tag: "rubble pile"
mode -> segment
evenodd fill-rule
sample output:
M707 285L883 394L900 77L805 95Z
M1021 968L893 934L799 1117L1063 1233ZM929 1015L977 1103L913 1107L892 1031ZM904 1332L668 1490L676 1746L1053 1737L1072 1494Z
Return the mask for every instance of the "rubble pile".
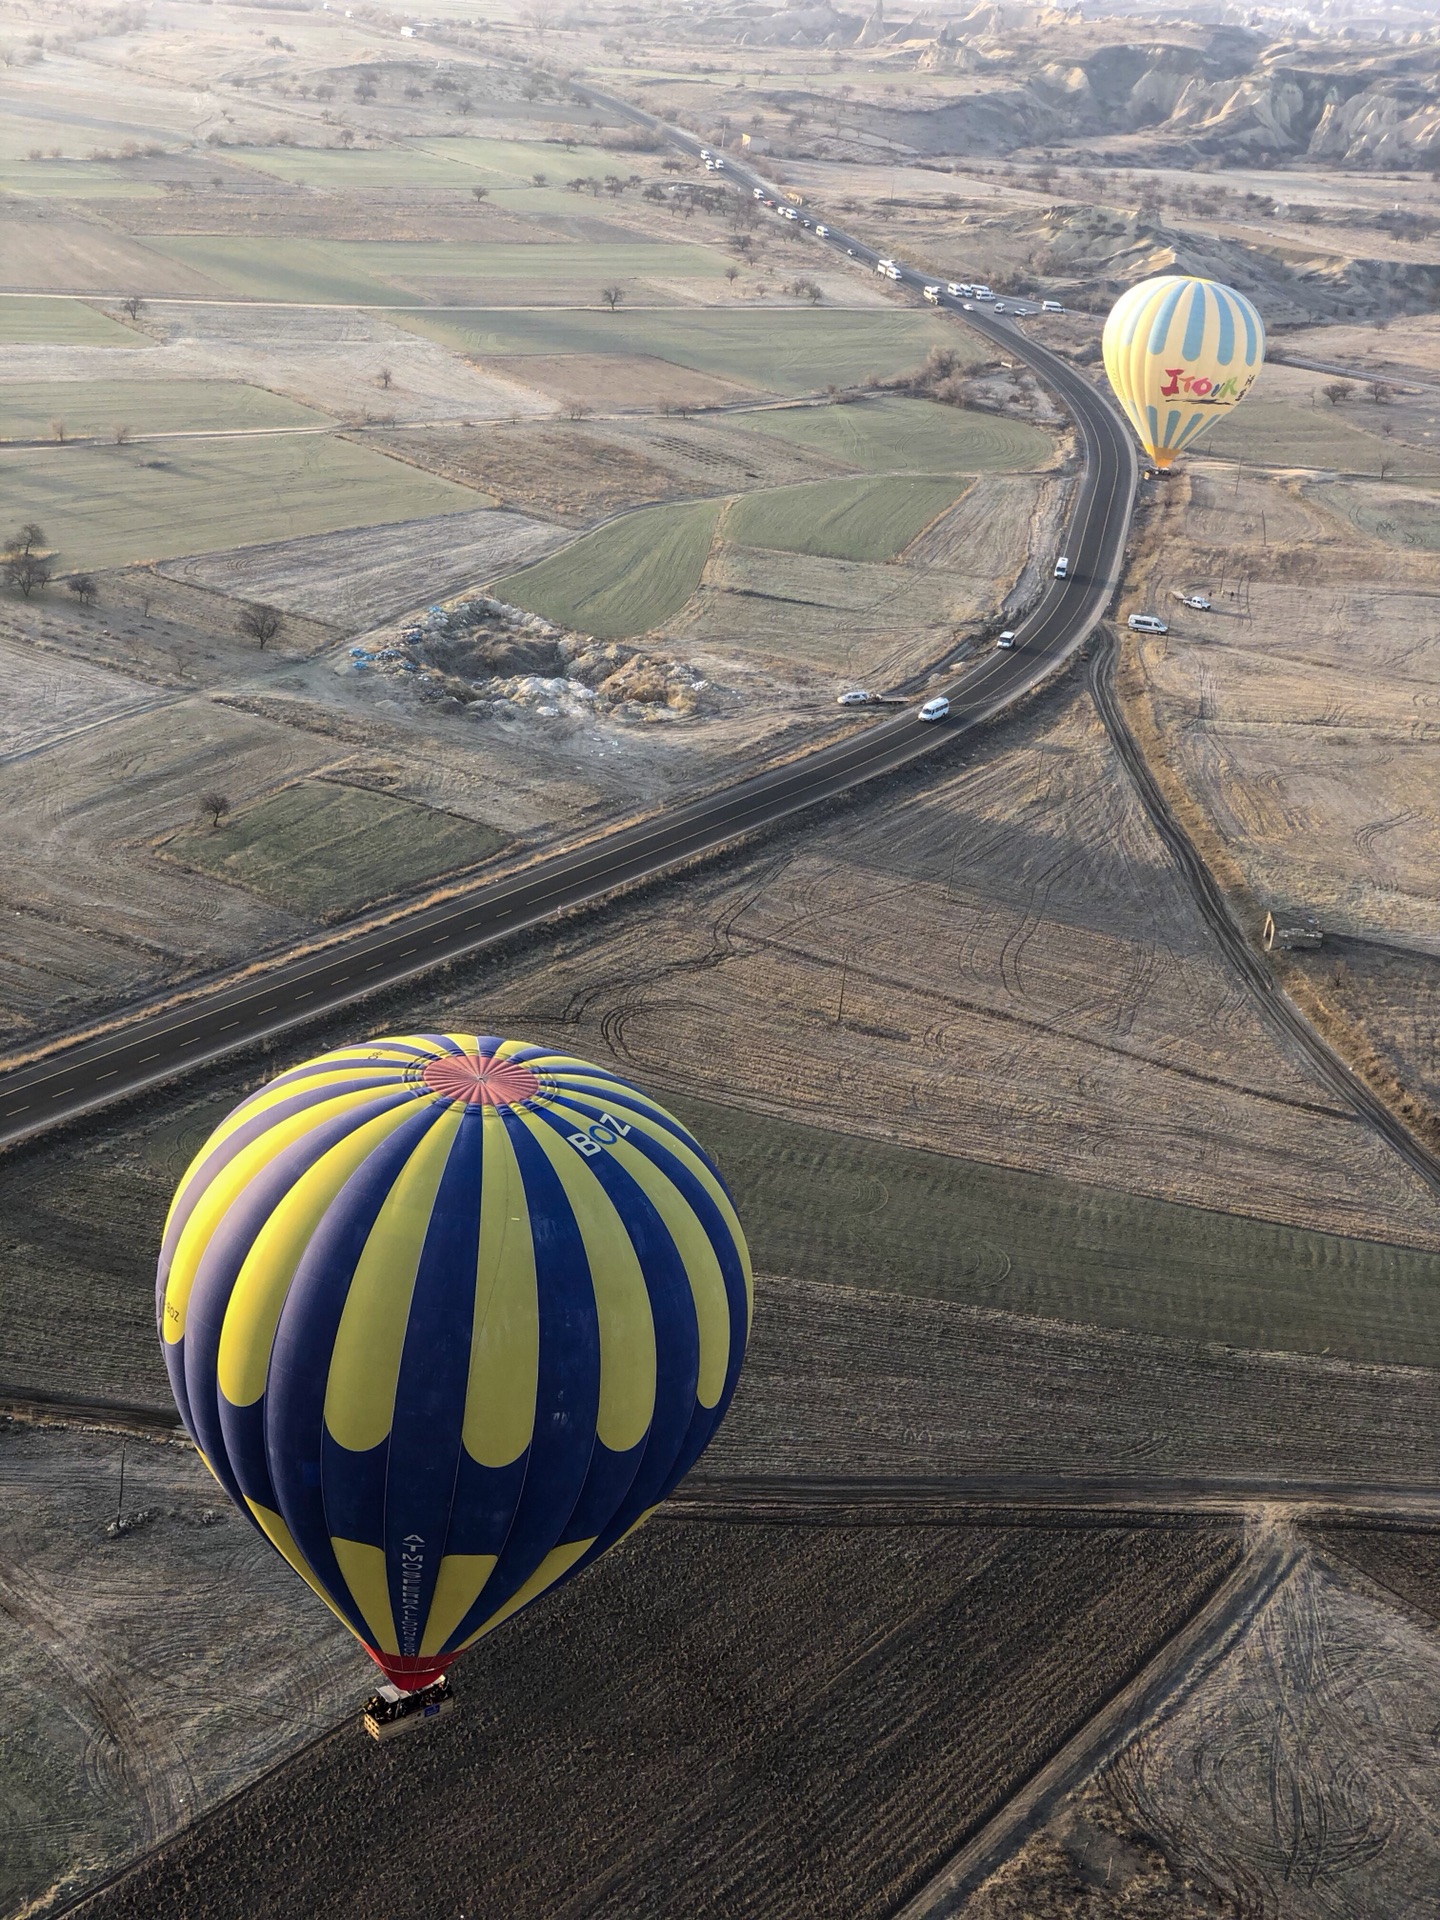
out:
M625 641L606 642L558 627L536 615L492 598L477 596L431 607L418 621L401 629L391 644L350 647L352 670L409 680L419 696L463 708L476 715L584 718L598 715L625 721L671 721L703 713L708 682L687 665Z

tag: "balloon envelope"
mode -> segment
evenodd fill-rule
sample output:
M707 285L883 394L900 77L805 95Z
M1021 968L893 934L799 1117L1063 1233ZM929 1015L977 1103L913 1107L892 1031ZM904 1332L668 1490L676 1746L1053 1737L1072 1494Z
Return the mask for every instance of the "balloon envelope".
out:
M1188 276L1173 275L1142 281L1122 295L1106 320L1102 342L1105 368L1111 385L1152 462L1162 469L1243 399L1260 371L1265 351L1265 331L1258 312L1244 296L1219 282Z
M732 1396L748 1337L752 1280L744 1238L720 1174L682 1124L626 1082L578 1059L496 1036L418 1035L341 1048L284 1074L248 1098L212 1134L180 1183L166 1226L158 1273L158 1320L173 1392L186 1427L228 1493L361 1640L392 1681L410 1689L435 1678L464 1647L613 1545L667 1495L709 1442Z

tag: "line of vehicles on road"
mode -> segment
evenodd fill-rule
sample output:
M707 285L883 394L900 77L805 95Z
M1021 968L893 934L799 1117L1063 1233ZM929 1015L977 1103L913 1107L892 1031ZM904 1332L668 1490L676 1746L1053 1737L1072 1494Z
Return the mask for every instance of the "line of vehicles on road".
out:
M916 719L925 723L935 723L949 717L950 703L946 696L932 696L917 709ZM1127 624L1130 630L1153 635L1166 635L1169 630L1168 623L1149 612L1129 615ZM857 707L875 704L895 704L892 700L863 689L851 689L840 694L836 702L843 707ZM1212 602L1204 593L1175 590L1172 596L1188 609L1212 611ZM1019 644L1016 629L1006 629L997 637L996 648L1000 651L1014 650ZM1055 565L1054 577L1061 580L1070 578L1069 556L1060 556Z
M1049 299L1028 303L1012 297L1008 303L997 296L992 288L983 283L939 282L923 287L923 297L932 304L938 304L943 293L957 300L990 304L994 312L1024 318L1036 313L1063 314L1065 310L1061 302ZM800 210L804 204L803 196L791 189L779 188L772 192L762 185L752 185L752 199L781 218L815 234L820 239L831 239L831 230L826 223L814 222ZM874 261L874 271L895 284L904 278L902 267L892 258L882 258ZM726 171L725 157L702 146L698 155L708 173ZM855 247L846 246L847 255L854 257Z

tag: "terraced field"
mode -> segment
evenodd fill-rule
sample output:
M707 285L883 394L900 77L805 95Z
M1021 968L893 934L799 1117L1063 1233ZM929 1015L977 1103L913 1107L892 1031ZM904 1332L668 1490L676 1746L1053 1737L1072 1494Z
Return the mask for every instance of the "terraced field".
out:
M746 495L732 504L722 525L725 538L739 546L795 552L858 562L890 561L964 492L964 483L953 477L888 476L876 478L826 481Z
M499 579L494 589L501 597L557 623L611 640L645 633L678 612L696 589L707 558L722 503L704 500L685 505L656 507L630 514L577 541L553 557Z

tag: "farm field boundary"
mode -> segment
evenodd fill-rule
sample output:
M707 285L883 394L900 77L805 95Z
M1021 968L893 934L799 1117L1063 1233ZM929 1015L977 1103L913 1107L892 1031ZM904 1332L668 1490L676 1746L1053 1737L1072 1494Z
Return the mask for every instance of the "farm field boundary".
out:
M699 1098L671 1086L666 1101L711 1149L737 1199L758 1269L806 1280L843 1283L877 1293L946 1300L1034 1317L1271 1351L1318 1352L1359 1360L1440 1365L1435 1306L1440 1297L1440 1255L1090 1186L1070 1179L874 1139ZM803 1233L795 1229L792 1199L799 1188L813 1199Z
M1253 1516L1258 1506L1295 1508L1315 1525L1362 1525L1381 1516L1405 1524L1440 1519L1440 1489L1431 1484L1306 1479L1288 1471L1255 1476L1106 1475L1021 1472L897 1478L690 1475L657 1514L718 1522L835 1525L893 1524L966 1525L1004 1513L1006 1524L1053 1524L1056 1512L1075 1525L1088 1513L1105 1525L1123 1516L1130 1525L1188 1515L1198 1524L1231 1524Z
M1297 1543L1278 1528L1263 1535L1241 1563L1155 1654L1006 1804L935 1879L897 1913L894 1920L950 1920L961 1913L968 1898L1057 1809L1062 1799L1112 1757L1139 1727L1219 1661L1292 1570L1301 1554Z
M698 586L709 552L722 503L717 500L638 509L581 538L553 556L496 581L493 588L504 599L563 626L577 628L607 640L642 634L678 612Z
M1438 1196L1440 1192L1440 1157L1419 1140L1328 1044L1296 1005L1255 950L1231 912L1223 892L1165 796L1121 707L1114 683L1116 648L1112 634L1099 643L1090 670L1091 691L1118 757L1130 775L1152 823L1191 888L1199 908L1228 958L1254 995L1263 1018L1281 1040L1297 1047L1323 1085L1372 1127Z

